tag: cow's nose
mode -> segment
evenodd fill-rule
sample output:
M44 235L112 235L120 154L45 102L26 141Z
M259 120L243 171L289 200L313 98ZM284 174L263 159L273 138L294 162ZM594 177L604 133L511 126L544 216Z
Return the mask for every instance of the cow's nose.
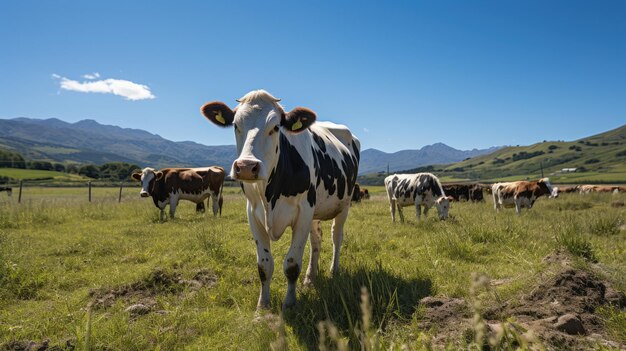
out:
M260 168L260 162L255 160L250 160L245 159L241 160L235 160L233 167L236 179L241 180L254 180L258 179L259 172Z

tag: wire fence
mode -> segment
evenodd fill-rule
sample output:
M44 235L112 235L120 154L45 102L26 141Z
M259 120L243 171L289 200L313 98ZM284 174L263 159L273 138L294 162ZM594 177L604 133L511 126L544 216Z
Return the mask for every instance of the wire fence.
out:
M48 178L47 182L39 180L23 180L0 184L0 198L7 196L11 198L16 198L17 203L21 203L26 199L34 196L38 197L41 196L41 191L30 191L36 188L71 188L77 190L72 193L82 197L89 202L95 201L98 197L105 197L111 201L112 189L118 189L115 191L116 201L119 203L123 201L125 197L128 198L128 190L137 191L137 196L142 185L137 182L91 181L73 182L67 183L51 183ZM224 187L239 187L239 183L234 181L224 181ZM101 192L96 193L95 189L107 189L106 196Z

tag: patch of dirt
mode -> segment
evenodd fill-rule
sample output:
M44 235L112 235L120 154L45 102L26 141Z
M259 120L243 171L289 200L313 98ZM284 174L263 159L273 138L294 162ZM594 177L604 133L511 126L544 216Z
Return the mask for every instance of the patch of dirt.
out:
M71 340L67 340L65 344L57 345L50 345L50 341L46 339L45 341L39 342L28 340L30 341L13 341L0 345L0 350L5 351L53 351L70 350L70 351L75 349L75 343Z
M112 288L104 288L91 290L89 293L93 300L91 304L92 308L97 309L103 309L111 307L119 299L123 299L127 306L126 311L134 317L146 314L154 311L157 304L156 299L157 295L172 294L179 294L186 290L198 290L204 287L213 287L217 282L217 276L212 272L205 270L201 270L195 273L192 279L188 280L182 279L181 274L177 272L168 271L158 268L151 272L148 276L141 280L134 283Z
M572 261L564 252L556 252L544 258L544 262L557 267L557 273L536 284L528 293L499 305L489 307L482 313L487 326L488 336L493 336L502 330L502 323L513 317L514 322L521 327L519 332L528 336L525 330L532 330L532 334L548 349L585 350L598 345L614 348L626 348L626 344L621 344L611 339L602 319L595 312L600 307L610 305L620 309L626 308L626 296L623 292L613 289L608 282L602 281L591 273L573 268L568 264ZM423 314L419 320L420 327L434 332L433 344L444 347L449 341L462 340L473 341L473 325L470 306L464 299L457 299L437 297L427 297L419 301Z

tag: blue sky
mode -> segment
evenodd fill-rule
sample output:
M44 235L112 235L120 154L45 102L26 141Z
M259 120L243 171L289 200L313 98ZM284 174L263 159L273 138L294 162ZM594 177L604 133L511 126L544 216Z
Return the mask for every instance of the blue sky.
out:
M211 145L234 144L233 131L216 128L201 116L198 109L206 101L222 100L234 108L236 99L253 89L264 88L283 100L284 107L307 106L317 112L318 119L347 124L361 140L363 148L375 148L390 152L440 142L462 149L533 143L544 140L572 140L618 127L626 121L626 1L253 1L5 1L0 1L0 117L58 118L70 122L91 118L101 123L144 129L175 141L190 140ZM118 91L118 95L75 91L85 88L84 82L96 82L103 91ZM83 78L97 72L99 77Z

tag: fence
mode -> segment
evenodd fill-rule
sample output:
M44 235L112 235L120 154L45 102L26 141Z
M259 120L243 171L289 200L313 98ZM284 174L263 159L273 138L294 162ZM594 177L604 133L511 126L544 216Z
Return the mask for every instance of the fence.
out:
M90 203L94 199L92 189L96 187L101 188L119 188L117 195L117 201L122 202L123 188L136 188L140 186L136 183L122 182L117 183L107 182L100 182L88 181L81 184L73 183L71 185L54 183L50 184L44 184L39 181L20 180L18 183L9 183L0 185L0 194L6 192L10 197L17 196L17 203L21 203L29 187L68 188L85 188L85 197Z
M117 193L117 202L121 204L125 188L131 188L137 191L137 197L141 185L137 182L121 182L91 181L83 182L61 183L46 183L39 180L20 180L19 182L15 182L4 184L0 184L0 197L4 196L5 191L10 197L17 197L17 202L20 203L28 196L28 188L63 188L84 189L84 197L89 203L95 200L93 189L97 188L101 189L104 188L108 189L115 188L120 189ZM224 187L239 187L238 182L230 181L224 181Z

